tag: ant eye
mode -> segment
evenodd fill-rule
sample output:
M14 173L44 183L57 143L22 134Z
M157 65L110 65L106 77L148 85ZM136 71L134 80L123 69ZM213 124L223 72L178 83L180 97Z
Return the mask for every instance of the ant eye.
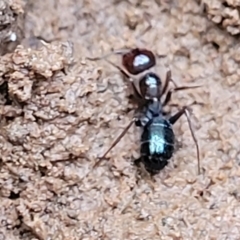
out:
M123 55L122 62L123 66L127 69L128 72L134 75L136 75L142 72L147 70L152 67L156 64L156 60L154 55L151 51L144 49L140 49L136 48L131 51L130 52Z

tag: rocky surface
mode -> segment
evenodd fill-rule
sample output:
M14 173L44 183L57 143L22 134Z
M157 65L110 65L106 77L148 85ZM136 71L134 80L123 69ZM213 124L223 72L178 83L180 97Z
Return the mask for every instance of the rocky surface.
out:
M0 54L2 55L9 52L13 51L19 43L20 43L24 36L24 9L25 5L23 1L21 0L1 0L0 3Z
M214 23L216 24L232 35L239 35L240 31L240 13L239 9L240 5L240 1L238 0L229 0L223 1L213 0L202 0L201 3L203 6L208 18Z

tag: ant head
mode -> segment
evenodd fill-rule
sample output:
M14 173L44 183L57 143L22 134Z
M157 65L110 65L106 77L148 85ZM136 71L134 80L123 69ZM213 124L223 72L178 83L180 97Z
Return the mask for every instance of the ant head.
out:
M141 78L139 84L140 84L140 88L141 94L145 99L151 99L156 98L160 99L161 95L161 87L162 83L160 77L159 77L154 73L147 73Z
M150 51L146 49L142 49L136 48L123 55L122 59L122 63L123 65L130 74L136 75L142 72L147 70L156 65L156 60L154 54Z

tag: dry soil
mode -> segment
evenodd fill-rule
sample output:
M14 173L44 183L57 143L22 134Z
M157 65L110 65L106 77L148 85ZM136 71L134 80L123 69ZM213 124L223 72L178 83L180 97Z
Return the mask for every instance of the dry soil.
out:
M240 84L239 57L240 45L237 36L233 36L210 21L204 13L204 5L194 0L151 1L147 0L110 1L88 0L27 0L23 6L21 1L12 1L8 9L3 13L13 17L7 25L11 41L12 26L15 28L22 11L13 12L15 4L25 12L25 22L18 28L23 30L23 35L15 33L22 45L0 58L0 114L1 118L0 143L1 154L0 163L0 239L12 240L19 239L62 240L85 239L138 240L177 239L190 240L197 239L240 240L240 155L239 151L240 133ZM172 102L181 106L188 105L195 101L202 104L192 106L192 122L200 146L202 173L198 176L197 171L196 150L184 115L173 127L180 146L166 168L152 178L144 170L133 165L133 159L139 157L140 129L133 126L115 148L108 154L109 160L104 160L94 168L98 156L102 155L133 117L134 106L128 99L129 90L120 73L104 61L90 61L85 58L100 56L112 50L125 48L145 47L152 50L157 56L167 55L163 58L158 57L157 70L163 81L167 70L171 69L173 78L178 85L201 85L197 89L173 93ZM120 65L121 61L119 56L111 56L111 60ZM171 108L173 114L178 108Z

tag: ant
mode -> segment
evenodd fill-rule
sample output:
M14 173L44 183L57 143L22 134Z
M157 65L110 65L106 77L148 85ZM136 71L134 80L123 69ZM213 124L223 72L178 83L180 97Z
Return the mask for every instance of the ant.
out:
M175 135L173 131L173 126L184 113L187 118L189 128L196 147L198 166L198 174L200 174L200 155L198 143L191 124L189 113L189 106L185 106L172 116L166 117L167 113L162 109L168 104L171 99L172 93L177 91L200 87L198 86L187 86L177 87L171 76L171 70L167 71L165 83L163 87L160 77L151 70L156 64L156 59L153 53L146 49L135 48L122 54L122 62L123 68L113 63L106 59L105 60L118 69L131 83L134 94L133 94L138 103L138 107L132 120L100 159L105 158L108 153L112 150L126 133L134 122L137 127L142 127L140 158L134 161L136 164L143 163L147 171L152 174L156 174L167 165L175 150ZM170 81L174 83L175 88L167 91ZM96 60L104 58L110 54L100 58L89 58L89 60ZM165 93L166 95L164 102L160 100ZM111 53L121 54L121 49L120 51Z

